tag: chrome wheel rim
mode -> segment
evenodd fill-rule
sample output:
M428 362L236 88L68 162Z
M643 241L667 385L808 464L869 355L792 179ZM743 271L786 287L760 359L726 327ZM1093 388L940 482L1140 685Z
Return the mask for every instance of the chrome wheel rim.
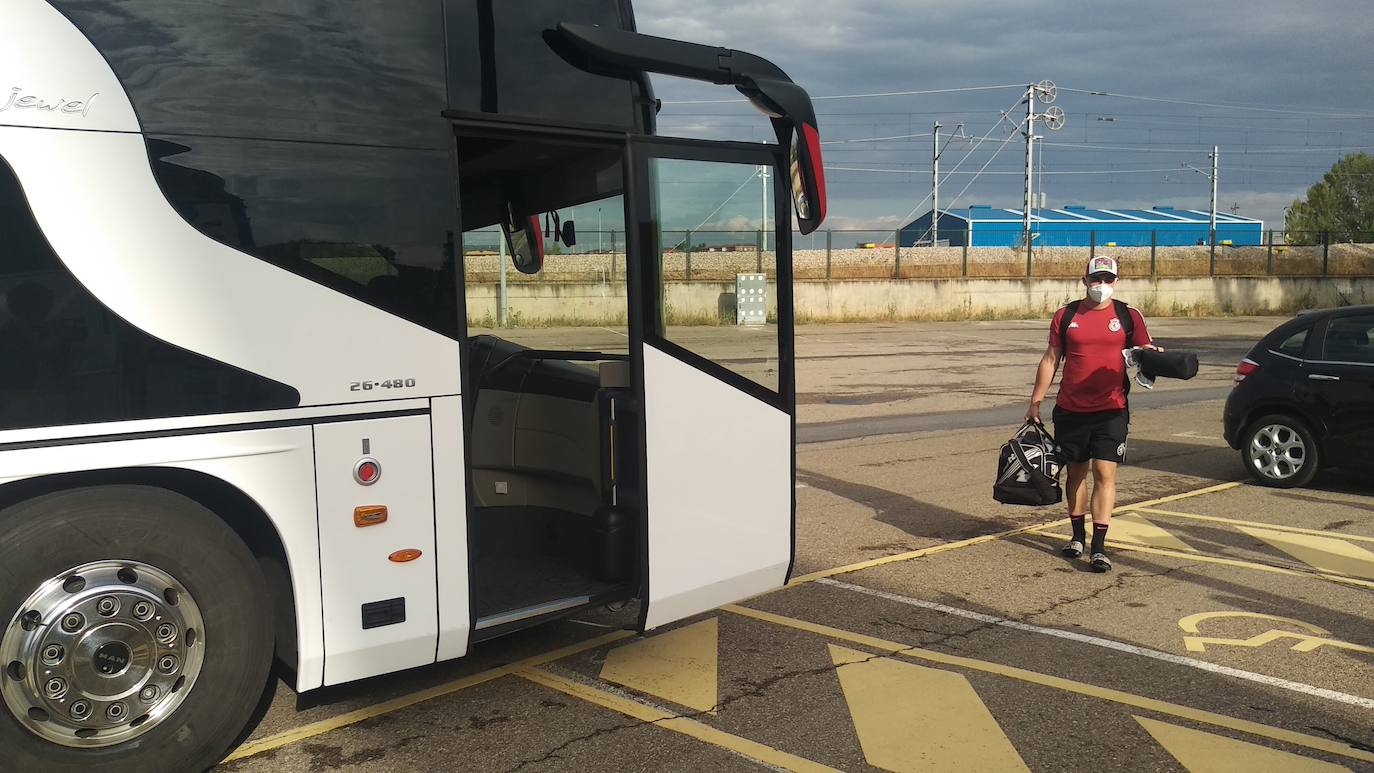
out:
M45 581L28 597L10 621L0 641L0 689L6 706L20 724L43 739L68 747L85 748L109 746L131 740L153 729L173 714L190 693L202 669L205 645L203 616L190 593L168 573L135 561L102 561L81 565Z
M1306 459L1306 447L1300 434L1290 426L1279 424L1271 424L1260 428L1252 435L1247 451L1250 464L1258 473L1267 478L1275 480L1284 480L1295 476L1304 466Z

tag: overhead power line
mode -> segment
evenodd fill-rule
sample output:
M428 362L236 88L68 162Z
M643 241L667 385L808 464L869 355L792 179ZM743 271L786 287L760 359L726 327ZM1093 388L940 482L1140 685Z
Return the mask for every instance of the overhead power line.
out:
M1298 115L1310 117L1315 116L1345 118L1374 118L1374 114L1365 113L1304 109L1300 108L1290 109L1255 105L1219 103L1117 93L1104 90L1090 90L1059 87L1060 91L1072 92L1099 96L1146 101L1225 109L1243 110Z
M1084 175L1142 173L1167 173L1180 171L1175 167L1170 168L1103 170L1047 171L1038 171L1037 174L1050 175ZM931 174L931 169L895 169L843 167L826 165L826 172L833 171L862 172L894 174ZM985 171L981 170L977 172L942 172L942 175L960 174L977 176L979 174L993 175L1024 176L1024 171Z

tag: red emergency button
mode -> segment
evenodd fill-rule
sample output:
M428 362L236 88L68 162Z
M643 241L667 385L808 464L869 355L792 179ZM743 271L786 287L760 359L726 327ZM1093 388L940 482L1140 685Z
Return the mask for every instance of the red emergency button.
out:
M381 472L380 464L373 458L369 457L365 457L356 462L353 473L356 482L362 485L372 485L380 478Z

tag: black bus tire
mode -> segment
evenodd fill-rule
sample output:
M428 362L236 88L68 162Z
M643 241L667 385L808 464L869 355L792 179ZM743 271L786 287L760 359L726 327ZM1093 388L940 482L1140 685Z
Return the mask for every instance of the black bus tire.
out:
M203 771L217 764L248 729L266 689L273 655L273 616L266 585L253 555L227 524L197 502L170 491L145 486L123 485L73 489L43 496L0 510L0 626L0 635L9 635L14 618L33 593L49 579L66 577L72 568L99 562L134 562L160 570L184 586L204 622L198 645L204 648L199 672L179 705L150 729L120 744L95 748L74 748L43 738L22 722L3 700L0 707L0 770L26 772ZM12 679L5 664L0 664L0 679Z

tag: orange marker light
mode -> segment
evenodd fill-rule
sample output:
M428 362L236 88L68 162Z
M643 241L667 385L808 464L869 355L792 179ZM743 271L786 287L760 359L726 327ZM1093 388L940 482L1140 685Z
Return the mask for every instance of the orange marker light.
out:
M388 519L388 510L387 506L359 506L354 509L353 519L355 526L361 528L385 523Z
M404 549L396 551L390 554L389 560L398 563L404 563L416 560L423 554L421 550L413 549Z

